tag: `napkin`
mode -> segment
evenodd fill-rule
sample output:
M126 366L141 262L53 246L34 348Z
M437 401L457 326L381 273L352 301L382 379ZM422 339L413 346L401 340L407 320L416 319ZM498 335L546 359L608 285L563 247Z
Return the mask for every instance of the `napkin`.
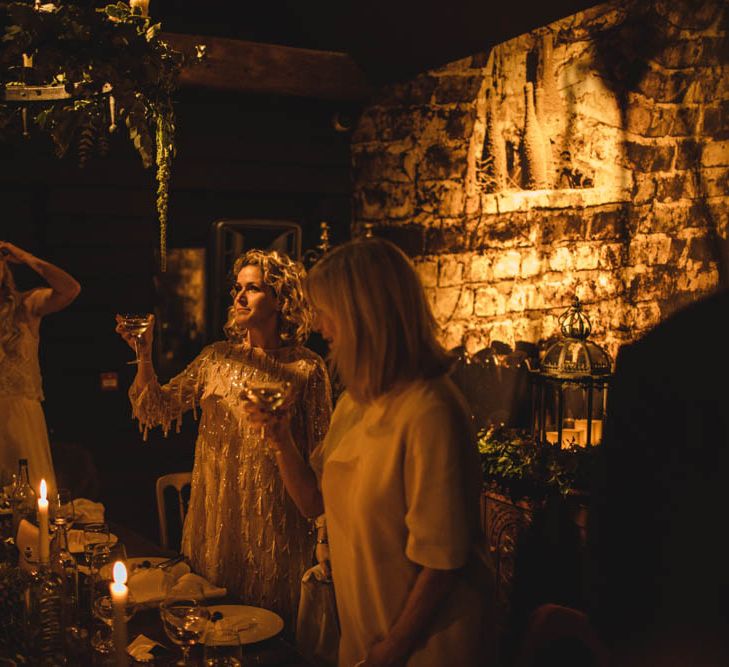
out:
M204 578L197 574L189 573L180 577L173 587L170 590L169 595L190 597L196 599L221 597L227 595L227 589L223 587L216 587Z
M136 569L129 579L128 584L131 595L138 604L143 604L159 602L170 596L188 597L198 599L221 597L227 594L227 589L215 586L201 576L191 573L189 566L185 563L178 563L169 569L153 568Z
M19 524L16 540L16 545L19 552L19 567L29 573L33 568L30 561L36 561L38 553L39 531L38 527L23 518Z
M99 523L104 521L104 517L105 509L103 504L99 502L95 502L85 498L77 498L73 500L74 514L74 523Z
M330 583L333 581L320 562L306 571L302 577L302 583L305 583L314 581L322 583Z
M173 585L175 581L174 577L171 573L159 568L138 569L128 580L128 585L131 596L133 597L137 604L142 604L161 601L166 597L169 590Z
M127 646L127 651L136 661L143 662L149 662L154 661L155 656L151 651L156 646L163 646L142 634L140 634Z

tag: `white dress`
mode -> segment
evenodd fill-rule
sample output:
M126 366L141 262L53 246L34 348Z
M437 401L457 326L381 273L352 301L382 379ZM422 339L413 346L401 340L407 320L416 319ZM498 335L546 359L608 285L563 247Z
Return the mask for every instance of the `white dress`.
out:
M16 351L0 357L0 467L13 473L17 471L19 458L28 458L31 485L38 495L41 478L46 480L50 495L56 486L46 424L41 402L43 398L42 385L38 354L39 340L26 322L20 322L20 336Z
M273 454L261 437L261 428L247 423L240 396L244 381L290 381L295 397L291 425L293 437L305 459L324 437L331 413L331 397L327 371L320 356L298 345L268 351L223 341L206 347L185 370L162 387L155 381L145 386L134 384L130 390L133 413L144 429L159 424L166 430L188 410L201 411L192 477L191 497L183 531L182 550L190 559L193 569L216 585L227 587L229 594L240 597L243 603L268 608L280 614L291 629L295 620L303 572L312 565L314 541L311 526L302 516L286 491Z
M483 544L479 516L481 477L479 461L462 398L450 380L441 378L413 383L400 392L392 392L367 405L356 403L346 391L338 402L327 437L312 459L314 469L323 469L321 481L326 513L332 570L341 630L339 667L351 667L366 657L370 647L388 633L404 606L421 567L450 570L462 568L452 591L448 594L422 643L417 646L407 662L408 667L469 667L481 664L484 654L482 649L485 595L480 561L474 555Z

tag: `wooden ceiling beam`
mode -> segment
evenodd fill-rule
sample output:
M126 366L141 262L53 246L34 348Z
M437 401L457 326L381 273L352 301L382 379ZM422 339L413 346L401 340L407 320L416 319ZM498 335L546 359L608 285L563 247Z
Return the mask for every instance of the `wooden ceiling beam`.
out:
M347 53L313 50L217 37L191 35L176 33L163 33L161 37L177 50L187 53L194 53L196 45L205 44L207 57L201 62L184 68L180 78L181 85L205 88L214 90L255 94L269 94L339 101L363 101L371 95L372 89L363 72Z

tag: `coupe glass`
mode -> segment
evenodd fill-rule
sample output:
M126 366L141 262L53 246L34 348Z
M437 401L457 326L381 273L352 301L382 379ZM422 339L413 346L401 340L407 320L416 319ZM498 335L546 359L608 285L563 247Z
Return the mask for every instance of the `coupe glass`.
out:
M153 315L150 313L124 313L119 315L120 320L119 323L124 332L132 336L134 340L135 353L136 359L126 363L130 364L137 364L140 362L139 349L139 342L142 338L147 330L153 322Z
M205 667L241 667L243 663L242 646L239 632L235 629L225 627L218 623L210 623L206 632L203 656L203 663Z
M242 385L242 390L240 395L241 399L250 403L263 411L272 415L277 414L287 401L291 387L291 383L287 381L276 382L272 381L267 382L263 381L244 381ZM261 438L265 437L265 425L261 425Z
M184 666L189 665L189 653L192 646L201 642L206 632L210 615L209 610L201 606L198 601L191 599L176 599L172 598L160 603L160 614L165 632L172 642L180 646L182 653L182 660L175 664Z

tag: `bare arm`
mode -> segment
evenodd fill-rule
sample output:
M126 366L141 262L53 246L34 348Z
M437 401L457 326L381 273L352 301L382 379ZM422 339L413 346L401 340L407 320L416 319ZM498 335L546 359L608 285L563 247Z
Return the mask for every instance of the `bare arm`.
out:
M27 305L31 314L40 317L63 309L75 300L81 289L80 285L72 276L62 269L23 250L8 242L0 241L0 250L11 263L24 263L44 278L48 284L50 288L43 288L31 291L27 298Z
M423 567L419 573L402 610L387 636L371 647L361 667L399 667L405 665L409 657L417 645L426 635L433 618L453 586L457 570L439 570Z

